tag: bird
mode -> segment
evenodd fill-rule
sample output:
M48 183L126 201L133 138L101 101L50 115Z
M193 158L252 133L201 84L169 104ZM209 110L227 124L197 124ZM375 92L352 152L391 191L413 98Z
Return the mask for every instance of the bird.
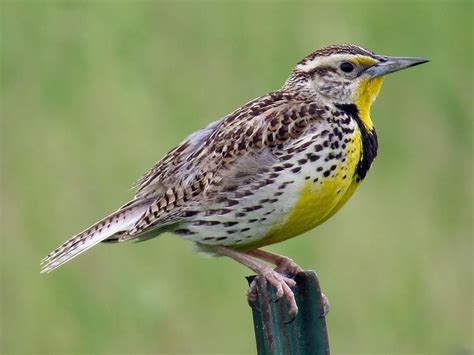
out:
M298 309L292 289L295 285L294 276L304 270L290 258L262 250L262 247L287 240L314 228L329 219L348 201L367 174L377 154L378 138L370 114L370 109L381 88L385 75L429 61L422 58L384 56L352 44L326 46L311 53L298 62L281 88L248 102L227 115L190 135L176 147L170 151L137 181L135 196L119 209L68 240L53 251L41 261L41 273L48 273L101 242L144 241L169 232L193 243L197 251L214 256L225 256L243 264L276 289L276 298L287 300L290 314L297 315ZM250 302L258 296L254 281L246 292Z

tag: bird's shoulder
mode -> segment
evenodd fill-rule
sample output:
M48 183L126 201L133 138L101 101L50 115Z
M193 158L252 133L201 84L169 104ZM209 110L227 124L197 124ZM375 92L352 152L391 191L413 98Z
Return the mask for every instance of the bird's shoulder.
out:
M241 165L238 161L242 158L247 160L254 155L258 155L266 149L273 149L300 135L314 122L321 118L324 113L324 108L318 103L301 96L295 92L279 90L254 99L221 119L190 135L179 145L168 153L149 170L137 183L138 191L135 197L145 198L162 194L171 186L178 185L183 187L194 183L196 179L200 179L207 183L211 182L221 172L225 173L234 164Z

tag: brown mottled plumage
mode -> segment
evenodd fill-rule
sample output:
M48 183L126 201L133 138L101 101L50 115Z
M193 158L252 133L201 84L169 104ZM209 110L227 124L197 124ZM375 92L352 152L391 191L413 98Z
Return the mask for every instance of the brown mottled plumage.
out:
M149 209L126 238L130 237L155 224L184 204L197 198L203 204L202 197L208 203L213 204L212 198L216 195L215 191L225 189L222 183L237 173L247 175L245 171L235 171L232 167L237 164L240 158L258 155L264 151L284 144L291 139L298 139L315 120L320 120L324 112L317 104L300 97L295 93L287 93L275 92L258 99L229 115L216 125L213 123L207 134L203 134L205 141L195 148L188 140L171 152L141 179L137 195L139 199L152 195L156 195L155 184L164 187L161 197L151 205ZM191 153L187 148L194 148ZM207 195L202 196L205 190Z
M336 212L350 197L369 169L377 151L377 138L369 114L370 107L381 86L382 75L424 62L420 59L384 57L354 45L329 46L314 52L299 62L281 89L253 100L205 128L192 134L176 148L172 150L137 182L138 190L134 198L117 211L64 243L43 260L41 272L49 272L98 243L131 240L146 240L168 231L194 242L200 250L211 254L228 256L248 266L277 288L279 296L285 296L289 303L291 312L296 314L297 309L291 289L295 282L290 277L301 269L289 259L262 251L257 248L293 237L320 224ZM276 264L278 269L273 270L261 260ZM251 287L249 297L255 297L255 288Z

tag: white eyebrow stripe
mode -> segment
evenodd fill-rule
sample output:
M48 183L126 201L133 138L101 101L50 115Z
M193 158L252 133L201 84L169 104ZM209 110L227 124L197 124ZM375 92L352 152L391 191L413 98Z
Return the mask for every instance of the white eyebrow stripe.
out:
M316 68L320 66L324 67L325 66L332 65L336 62L343 61L351 61L356 58L370 58L369 56L361 55L336 54L335 54L328 56L314 57L316 58L309 60L305 63L299 64L296 67L297 70L305 72L310 72Z

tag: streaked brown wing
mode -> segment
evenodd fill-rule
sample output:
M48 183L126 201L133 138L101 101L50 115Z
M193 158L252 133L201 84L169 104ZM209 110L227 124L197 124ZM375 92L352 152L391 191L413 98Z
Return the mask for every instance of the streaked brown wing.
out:
M148 196L146 191L154 191L155 186L165 186L162 193L124 239L128 239L150 227L170 222L168 216L173 215L172 222L177 222L187 216L179 213L183 206L199 199L204 203L208 198L207 193L215 191L215 187L233 183L238 176L250 176L245 170L249 161L259 161L267 151L270 156L272 150L279 149L289 140L299 137L315 122L319 120L323 112L315 103L307 103L289 95L278 92L257 99L224 118L201 135L191 136L179 147L172 151L149 172L141 181L138 196ZM191 152L190 147L194 148Z

